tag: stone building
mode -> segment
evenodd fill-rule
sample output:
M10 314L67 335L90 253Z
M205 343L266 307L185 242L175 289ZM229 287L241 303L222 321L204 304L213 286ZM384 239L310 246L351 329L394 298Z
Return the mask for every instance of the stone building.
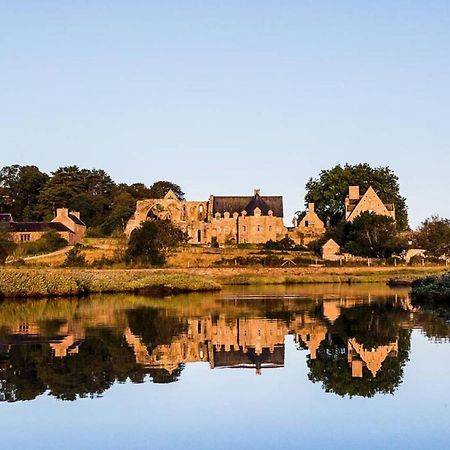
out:
M391 218L395 220L395 204L385 204L380 198L373 188L370 186L365 193L361 195L359 186L349 186L349 192L345 200L345 220L351 222L357 218L361 214L365 212L370 212Z
M331 238L322 246L321 251L321 255L322 259L330 261L337 261L341 258L340 253L341 249L339 245L332 239Z
M311 242L319 238L326 231L324 222L321 220L315 211L315 207L314 203L309 203L307 212L301 220L297 223L295 228L291 229L289 232L289 236L296 244L303 245L307 245Z
M80 217L80 213L75 211L70 211L65 208L58 208L55 218L50 222L15 222L11 214L0 214L0 227L10 233L14 242L19 243L33 242L39 239L46 233L50 231L55 231L71 245L78 243L84 237L86 230L86 226Z
M173 192L169 191L163 199L149 199L138 201L135 212L128 222L124 233L128 236L145 221L151 219L168 219L188 234L190 244L211 244L216 241L219 245L244 243L255 244L265 243L269 240L279 240L286 236L288 231L283 222L283 198L279 196L261 196L259 190L255 190L254 196L217 196L211 195L208 201L191 201L179 200Z

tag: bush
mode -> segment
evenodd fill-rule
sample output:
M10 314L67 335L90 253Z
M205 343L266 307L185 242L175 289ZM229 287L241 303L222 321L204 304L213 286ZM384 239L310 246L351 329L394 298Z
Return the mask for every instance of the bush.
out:
M82 267L86 265L86 261L84 252L82 251L84 247L80 244L76 244L67 254L66 258L63 264L66 267Z
M183 243L187 242L188 236L181 230L175 226L168 220L152 220L143 223L140 228L133 231L129 240L125 258L128 263L148 264L160 266L165 264L167 255L169 251L175 249Z
M16 247L16 245L13 241L10 234L0 229L0 264L2 264L6 261L7 257L11 255Z
M296 245L294 241L290 238L287 236L277 241L270 240L268 241L264 244L264 249L269 250L273 250L290 251L299 250L303 249Z
M63 238L55 230L51 230L43 234L41 238L37 240L23 245L24 250L27 255L33 255L45 253L50 253L58 250L68 245L68 242Z
M432 276L421 279L415 280L412 285L412 294L413 302L417 303L424 302L428 302L432 303L437 302L444 302L450 304L450 272L440 276Z

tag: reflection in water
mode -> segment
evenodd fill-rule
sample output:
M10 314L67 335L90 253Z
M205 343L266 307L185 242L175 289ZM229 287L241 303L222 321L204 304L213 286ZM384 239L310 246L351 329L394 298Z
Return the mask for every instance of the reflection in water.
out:
M99 396L115 383L130 380L136 384L149 380L155 383L171 383L179 380L186 364L203 362L213 369L252 369L259 375L266 370L285 367L285 338L290 334L298 350L308 350L306 361L311 382L321 384L326 391L341 395L370 397L378 393L393 393L402 381L404 367L409 357L411 329L420 328L431 339L449 339L450 328L444 317L411 309L406 291L391 291L383 287L353 287L327 288L318 286L257 293L249 296L254 290L216 294L182 296L166 299L125 296L102 296L80 299L17 302L8 300L0 304L0 398L4 401L31 400L46 392L60 399L73 400L79 397Z

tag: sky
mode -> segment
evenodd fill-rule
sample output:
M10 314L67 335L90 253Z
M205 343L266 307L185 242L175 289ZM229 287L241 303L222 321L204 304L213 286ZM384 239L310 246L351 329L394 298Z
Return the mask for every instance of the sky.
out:
M0 166L15 164L34 164L47 173L66 165L105 169L116 182L151 182L168 179L180 185L190 200L206 200L209 195L250 195L256 187L265 195L284 195L286 223L304 205L305 185L308 179L337 164L367 162L374 166L390 166L399 177L402 196L406 196L412 227L434 213L450 218L450 120L450 2L446 0L384 0L208 1L111 1L93 0L63 1L29 0L25 2L0 0Z

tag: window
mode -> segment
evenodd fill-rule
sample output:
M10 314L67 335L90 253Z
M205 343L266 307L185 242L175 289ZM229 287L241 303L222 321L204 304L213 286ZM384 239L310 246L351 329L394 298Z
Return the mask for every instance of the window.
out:
M246 232L246 226L243 226L243 231Z
M305 227L309 227L309 221L306 220L305 223Z
M261 225L257 225L257 231L260 232L261 230Z
M21 234L20 237L20 241L23 242L27 242L31 240L31 235L29 234Z

